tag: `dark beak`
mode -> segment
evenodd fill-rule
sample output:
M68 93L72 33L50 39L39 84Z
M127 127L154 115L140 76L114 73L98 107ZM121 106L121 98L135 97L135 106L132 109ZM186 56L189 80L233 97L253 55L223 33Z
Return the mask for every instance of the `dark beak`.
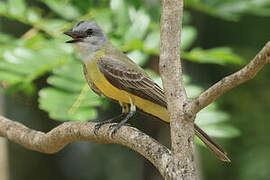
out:
M78 31L74 31L70 30L65 32L64 33L64 34L69 36L73 38L72 40L66 41L66 43L72 43L81 42L84 40L82 39L86 37L86 34L82 32Z

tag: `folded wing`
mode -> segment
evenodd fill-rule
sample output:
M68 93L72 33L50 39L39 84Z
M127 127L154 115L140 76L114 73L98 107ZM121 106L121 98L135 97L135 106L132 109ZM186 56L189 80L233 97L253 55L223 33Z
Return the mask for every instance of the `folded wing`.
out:
M167 107L166 99L163 90L145 73L138 67L133 67L136 66L129 61L125 62L117 60L113 58L107 57L103 57L98 60L98 66L100 70L104 75L109 82L113 85L119 89L126 91L132 94L160 105L164 107Z

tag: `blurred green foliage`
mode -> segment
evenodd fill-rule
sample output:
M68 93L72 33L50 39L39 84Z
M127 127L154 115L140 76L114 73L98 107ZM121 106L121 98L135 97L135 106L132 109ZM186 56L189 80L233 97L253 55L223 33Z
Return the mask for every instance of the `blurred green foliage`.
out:
M159 53L159 34L160 34L158 17L160 14L160 6L149 6L147 9L156 8L157 14L148 13L146 6L142 3L137 3L120 0L110 0L110 6L98 3L89 9L81 9L76 2L68 1L44 0L39 2L45 4L50 10L43 9L39 6L28 6L24 0L12 0L0 3L0 14L8 18L27 24L31 26L30 30L24 33L20 38L12 37L7 34L1 34L0 41L7 41L8 37L10 43L1 45L0 80L4 82L7 87L5 90L9 95L17 91L22 91L28 95L34 95L36 89L34 81L40 77L48 74L47 82L50 87L45 87L38 91L40 108L48 112L51 118L58 120L64 120L83 121L93 119L97 117L97 112L96 107L101 106L101 99L91 91L88 91L83 75L79 56L72 46L64 43L66 37L61 33L65 30L72 27L75 23L82 19L89 19L97 21L109 35L112 42L123 50L132 59L139 65L144 66L148 61L150 56L157 56ZM240 57L232 52L230 48L226 47L209 49L205 50L200 48L191 48L193 43L196 39L197 33L196 29L190 25L190 18L184 21L182 40L182 47L183 57L191 61L203 63L232 64L241 64L243 61ZM191 97L198 95L202 90L198 87L186 81L188 93ZM203 115L201 119L207 119L211 116L214 116L217 109L208 110L209 117ZM225 130L219 129L220 134L224 134ZM218 127L212 126L212 131ZM219 133L212 133L213 136ZM216 121L214 124L220 123ZM189 17L188 12L185 12Z
M157 62L159 53L160 33L160 26L159 22L161 5L158 1L149 1L101 0L97 1L91 0L84 1L78 0L41 0L30 2L23 0L0 1L0 16L13 22L18 22L27 25L28 30L22 32L19 28L20 37L8 32L1 32L0 37L0 81L5 92L10 95L22 92L28 96L38 95L39 108L46 111L52 119L63 121L82 121L95 119L98 114L97 108L103 105L107 101L93 93L88 87L84 77L80 60L80 55L71 45L63 43L69 38L64 36L62 32L73 27L79 20L94 20L98 22L108 35L111 41L124 52L134 61L141 66L147 68L150 60ZM237 21L244 15L249 14L263 16L270 16L270 0L249 0L245 1L239 0L185 0L184 20L182 34L181 55L183 59L196 63L214 64L223 66L232 65L238 66L243 65L244 60L229 47L216 47L208 49L195 46L199 32L192 24L193 19L190 10L202 12L227 21ZM218 108L217 104L214 103L199 113L196 122L212 136L226 138L239 137L240 131L228 123L231 116ZM188 97L195 97L204 90L201 87L192 83L191 78L185 75L185 81ZM46 76L46 85L40 89L35 81ZM158 75L151 70L147 70L153 79L161 85L161 80Z
M270 16L270 1L266 0L222 0L224 1L218 0L184 0L185 6L208 14L214 16L228 20L232 21L236 21L240 19L242 15L249 14L261 16Z

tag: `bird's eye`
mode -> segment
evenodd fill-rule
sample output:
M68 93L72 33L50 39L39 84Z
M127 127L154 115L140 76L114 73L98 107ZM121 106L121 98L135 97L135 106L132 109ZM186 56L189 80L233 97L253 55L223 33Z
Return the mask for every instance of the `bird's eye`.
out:
M93 33L93 29L87 29L86 32L87 36L91 36Z

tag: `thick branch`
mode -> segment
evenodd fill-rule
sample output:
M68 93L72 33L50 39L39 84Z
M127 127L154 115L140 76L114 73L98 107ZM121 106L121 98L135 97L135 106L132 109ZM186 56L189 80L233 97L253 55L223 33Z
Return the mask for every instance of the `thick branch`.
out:
M160 61L160 71L166 96L167 100L170 119L171 135L172 158L168 165L166 179L196 179L196 174L194 158L194 127L193 123L194 119L194 114L190 114L189 110L187 109L189 101L187 97L183 82L180 55L180 46L182 22L183 6L183 0L162 0L161 32Z
M237 72L224 78L215 84L197 97L192 103L192 111L195 113L199 112L202 109L213 102L214 101L220 96L231 89L239 85L244 82L253 78L261 69L265 64L270 62L270 42L268 42L260 52L256 55L252 61L240 70Z
M183 0L173 0L171 1L163 0L162 3L161 29L161 33L160 62L160 71L163 83L164 88L168 102L169 110L171 106L173 107L175 103L179 104L183 104L183 100L185 101L187 97L186 92L184 86L182 75L182 71L180 57L180 52L181 30L182 22ZM180 106L178 106L177 109L178 111L179 109Z
M152 138L135 128L130 127L126 126L121 127L112 139L111 134L113 128L109 128L110 124L105 125L98 131L98 135L94 135L94 127L97 123L87 122L68 122L64 123L53 129L50 132L46 133L41 132L30 129L23 125L17 122L8 119L0 115L0 136L5 137L10 140L27 148L33 150L45 153L55 153L59 151L63 148L68 144L77 141L87 141L104 144L107 143L111 143L120 144L128 147L138 152L150 161L155 165L162 175L164 175L168 159L170 159L171 155L169 150L165 147Z

